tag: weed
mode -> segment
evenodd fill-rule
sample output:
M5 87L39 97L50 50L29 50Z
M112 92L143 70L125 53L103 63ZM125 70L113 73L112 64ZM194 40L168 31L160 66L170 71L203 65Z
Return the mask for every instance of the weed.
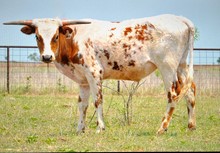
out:
M52 144L56 142L56 139L54 138L48 138L44 141L49 145Z
M26 87L25 85L26 92L29 92L31 88L31 78L33 77L29 76L26 78Z
M37 142L38 136L36 134L32 134L28 136L27 137L26 143L27 142L28 143L32 143Z
M66 93L67 91L67 87L61 83L61 78L59 78L57 82L57 87L59 92Z

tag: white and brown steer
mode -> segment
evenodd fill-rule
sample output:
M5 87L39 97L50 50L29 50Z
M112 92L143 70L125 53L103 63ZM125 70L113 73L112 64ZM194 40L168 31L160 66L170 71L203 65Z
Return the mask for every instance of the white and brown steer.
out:
M192 22L186 18L167 14L158 16L145 18L128 20L120 22L114 22L95 20L91 19L74 21L55 19L36 19L3 23L7 25L24 25L21 31L26 34L30 34L35 33L37 43L40 53L42 61L48 63L53 61L59 71L79 84L80 90L78 102L80 116L79 119L77 131L82 133L85 129L85 120L90 92L92 93L97 114L97 123L98 127L97 131L99 132L105 129L105 125L103 119L103 107L102 84L102 79L114 79L139 81L150 74L157 69L161 72L167 94L167 108L160 127L157 133L160 134L167 130L170 121L177 102L183 97L186 97L188 112L188 129L195 129L196 125L195 116L195 85L193 82L193 54L194 32L194 26ZM187 58L189 52L190 57L189 68L187 65Z

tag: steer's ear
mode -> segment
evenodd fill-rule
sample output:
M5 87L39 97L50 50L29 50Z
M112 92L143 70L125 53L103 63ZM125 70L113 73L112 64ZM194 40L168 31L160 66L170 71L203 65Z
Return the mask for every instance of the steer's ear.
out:
M35 33L35 27L31 26L23 26L25 27L21 28L21 30L24 34L28 34L29 35L33 33Z
M59 32L65 35L67 37L65 38L70 38L71 37L71 33L74 31L70 28L71 27L63 26L59 28Z

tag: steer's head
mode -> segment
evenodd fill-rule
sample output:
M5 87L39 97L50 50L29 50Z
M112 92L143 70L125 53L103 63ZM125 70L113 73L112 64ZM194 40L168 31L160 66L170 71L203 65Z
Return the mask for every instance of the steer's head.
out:
M90 22L82 21L70 20L50 19L36 19L32 20L16 21L4 23L6 25L24 25L21 29L22 32L29 35L35 33L36 37L37 44L40 52L42 62L49 63L55 60L55 55L57 52L59 48L59 40L60 32L68 37L72 32L73 30L67 25L80 24L90 24Z

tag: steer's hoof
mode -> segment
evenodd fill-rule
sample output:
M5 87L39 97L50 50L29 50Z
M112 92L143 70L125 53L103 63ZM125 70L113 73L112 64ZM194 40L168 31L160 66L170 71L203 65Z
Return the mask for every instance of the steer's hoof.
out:
M85 127L78 129L77 130L76 134L78 135L82 133L85 133Z
M101 133L106 129L104 128L100 128L98 127L96 131L96 133Z
M167 127L166 129L161 128L157 131L157 135L161 135L165 133L167 131Z
M191 122L188 124L188 129L192 131L195 130L196 130L196 125Z

